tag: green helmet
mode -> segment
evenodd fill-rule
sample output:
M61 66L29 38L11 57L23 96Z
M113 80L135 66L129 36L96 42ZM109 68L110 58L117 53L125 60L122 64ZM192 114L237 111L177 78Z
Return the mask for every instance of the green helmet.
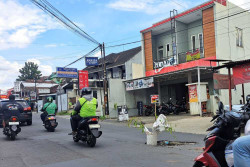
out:
M51 97L47 97L47 102L53 102L53 98Z

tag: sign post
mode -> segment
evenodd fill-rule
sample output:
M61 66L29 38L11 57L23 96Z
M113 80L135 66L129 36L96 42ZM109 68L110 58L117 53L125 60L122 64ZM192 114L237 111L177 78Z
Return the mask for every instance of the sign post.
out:
M154 104L155 104L155 121L157 117L157 106L156 106L158 102L159 104L159 95L151 95L151 103Z
M98 66L98 57L85 57L85 60L86 66Z
M89 87L88 76L88 71L79 70L78 72L79 74L79 90L83 89L81 88Z

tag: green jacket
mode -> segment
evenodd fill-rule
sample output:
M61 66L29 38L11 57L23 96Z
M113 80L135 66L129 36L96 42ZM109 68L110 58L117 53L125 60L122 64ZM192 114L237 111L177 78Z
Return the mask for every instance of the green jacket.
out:
M82 117L87 117L96 116L97 100L97 99L92 97L88 98L83 97L78 100L74 110L72 113L72 115L74 115L78 114Z
M42 111L45 111L49 114L55 114L57 111L57 105L55 103L51 103L47 102L48 103L45 103L42 109Z

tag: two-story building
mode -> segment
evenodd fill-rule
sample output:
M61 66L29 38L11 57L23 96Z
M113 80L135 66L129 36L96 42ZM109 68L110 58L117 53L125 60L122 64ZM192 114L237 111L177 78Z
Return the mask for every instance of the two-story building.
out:
M249 12L225 0L212 0L180 13L175 10L171 11L170 18L165 19L141 31L142 43L142 53L145 78L153 77L154 81L154 87L142 90L134 90L135 94L139 93L144 95L141 100L145 103L150 103L150 95L157 93L160 95L160 101L168 101L170 97L176 101L185 97L189 100L189 92L187 84L198 83L198 89L201 84L205 84L208 97L205 105L207 111L215 112L216 106L213 96L219 94L224 103L228 105L228 91L224 90L215 90L213 82L213 72L211 69L212 66L217 66L217 59L230 60L247 59L250 55L248 44L250 37L249 31L250 23L250 16ZM234 98L233 101L235 104L239 103L241 89L238 85L233 94ZM227 74L227 71L220 70L221 74ZM198 114L200 113L189 111L193 114ZM199 97L203 95L198 91ZM130 82L129 80L126 84Z

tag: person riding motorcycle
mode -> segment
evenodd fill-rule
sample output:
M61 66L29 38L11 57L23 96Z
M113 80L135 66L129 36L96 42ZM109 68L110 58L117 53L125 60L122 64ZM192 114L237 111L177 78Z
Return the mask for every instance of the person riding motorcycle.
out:
M22 106L21 104L20 106L20 104L16 102L15 97L14 95L10 95L9 97L9 101L5 103L2 105L2 109L1 109L3 113L3 128L5 128L6 121L10 119L13 116L15 116L19 118L20 116L20 111L24 110Z
M56 104L54 102L53 104L53 99L52 97L48 97L47 99L47 103L45 103L41 111L43 112L41 115L41 119L43 122L43 123L45 122L45 118L49 115L51 115L56 114L58 109Z
M93 97L91 88L86 87L81 90L81 97L77 102L73 112L72 112L70 121L71 123L72 132L68 134L71 135L75 135L77 131L78 123L78 122L87 117L96 116L96 110L98 105L97 100L97 99Z

